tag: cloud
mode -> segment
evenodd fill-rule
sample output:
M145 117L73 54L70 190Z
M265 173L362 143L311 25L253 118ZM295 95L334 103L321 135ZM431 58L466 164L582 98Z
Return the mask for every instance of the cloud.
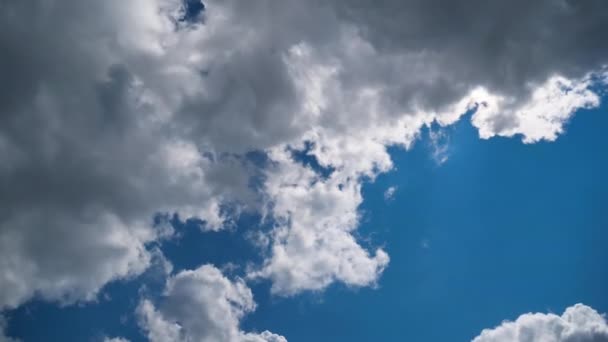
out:
M112 338L105 338L103 342L129 342L129 340L121 337L116 337Z
M205 221L204 230L220 230L234 218L221 208L258 211L276 222L264 263L249 275L272 279L275 293L290 294L305 290L321 290L336 280L352 286L374 285L390 258L382 249L364 249L355 238L362 183L393 167L387 146L410 147L423 126L436 122L443 126L456 122L467 110L478 109L472 118L482 137L523 135L525 141L554 140L577 109L598 106L599 100L590 88L593 74L608 62L604 34L608 24L605 0L516 2L505 8L501 1L459 1L439 7L435 1L340 1L304 3L300 1L207 1L201 23L180 20L186 13L181 0L33 1L4 1L0 6L0 36L5 52L0 57L0 139L0 285L0 308L13 308L36 296L65 303L93 299L106 282L140 275L152 261L151 244L174 234L167 226L151 224L156 213L178 213L183 217L197 217ZM287 152L308 143L312 146L310 153L322 166L334 170L327 179L294 160ZM264 167L247 159L250 151L262 151L269 159ZM264 174L260 187L251 187L251 177Z
M395 186L390 186L384 193L384 199L387 201L394 199L395 194L397 190L397 187Z
M533 143L542 140L554 141L563 131L563 126L578 109L598 107L600 101L599 96L590 90L591 80L591 74L581 79L572 80L561 77L552 77L543 84L534 89L529 100L518 106L504 110L502 103L514 100L501 97L489 96L485 99L478 100L479 107L472 118L473 125L478 128L480 136L485 139L498 135L508 137L518 134L523 135L523 143Z
M561 316L555 314L529 313L520 316L513 322L504 322L496 328L483 330L480 335L473 339L473 342L503 342L544 341L567 342L601 342L608 341L608 323L603 315L600 315L597 311L590 307L582 304L577 304L567 308Z
M445 131L441 130L434 130L430 129L429 132L430 146L432 149L432 157L435 162L439 165L441 165L447 161L449 157L449 136Z
M239 323L243 316L255 310L256 305L251 291L241 279L231 280L227 278L216 267L209 265L204 265L195 270L183 271L168 279L164 295L161 299L160 306L156 307L150 300L142 300L137 309L140 325L151 342L169 342L190 341L213 342L217 341L236 342L287 342L284 337L266 331L262 333L247 333L240 330Z
M379 2L339 0L331 2L339 17L357 26L362 36L384 55L392 54L412 57L417 63L412 63L394 76L398 81L394 82L396 94L409 103L413 102L432 107L452 103L479 85L492 93L515 98L519 104L526 101L534 87L544 83L556 74L569 78L579 78L589 71L600 68L607 63L608 48L601 45L606 28L606 5L602 0L564 1L544 0L532 3L522 0L511 1L508 6L500 1L462 0L452 1L447 7L441 0L415 1L383 0Z
M16 339L6 336L5 331L7 327L7 320L4 316L0 314L0 342L20 342L20 340Z
M8 81L2 85L5 90L0 97L0 148L4 161L0 171L0 289L0 307L14 307L37 294L45 299L69 302L93 299L101 286L115 279L135 276L147 268L152 257L147 244L172 234L166 225L153 227L153 216L159 212L177 212L187 217L196 216L207 221L206 229L221 229L224 219L219 207L237 192L239 201L248 201L248 177L240 159L227 156L204 156L194 144L171 132L162 118L164 107L148 88L159 75L139 74L138 69L145 68L150 59L162 58L162 40L175 29L171 20L179 6L179 1L158 0L125 2L35 1L26 3L11 1L2 4L1 35L8 53L0 57L0 70ZM168 55L158 73L170 73L171 62Z
M344 171L338 169L326 180L312 170L297 163L287 151L274 151L271 157L275 164L268 172L264 190L268 197L276 226L271 235L270 256L261 269L250 273L248 277L255 278L263 277L272 279L272 291L277 294L290 295L306 290L321 290L336 280L352 286L366 286L374 283L389 261L388 254L379 248L372 254L359 245L352 234L359 221L357 208L362 201L359 181L344 175Z

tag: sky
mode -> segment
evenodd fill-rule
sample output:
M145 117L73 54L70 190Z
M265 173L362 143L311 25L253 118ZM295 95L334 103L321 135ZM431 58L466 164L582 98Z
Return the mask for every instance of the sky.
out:
M602 130L608 122L608 51L602 39L608 31L608 4L599 0L563 1L450 1L281 1L109 0L104 2L67 0L8 1L0 5L0 75L5 75L0 94L0 300L0 341L185 342L385 341L584 342L608 341L608 251L607 247L608 156Z

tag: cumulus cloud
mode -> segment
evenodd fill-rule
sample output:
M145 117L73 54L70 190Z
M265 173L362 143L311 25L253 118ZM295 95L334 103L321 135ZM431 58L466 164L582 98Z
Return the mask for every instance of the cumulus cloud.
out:
M576 111L582 108L590 108L597 107L600 101L599 96L589 89L591 76L587 74L585 78L572 80L557 76L551 78L534 89L529 100L522 104L506 109L504 104L515 100L497 96L482 97L476 100L479 106L472 118L473 125L478 128L480 136L485 139L498 135L509 137L517 134L522 135L524 143L533 143L541 140L554 141L563 131L564 125Z
M162 43L174 29L173 19L180 2L159 0L122 2L38 1L27 2L11 1L2 4L0 29L7 53L0 57L0 68L6 76L0 101L0 149L4 160L0 172L0 307L14 307L35 295L54 300L71 301L94 298L100 287L111 280L137 275L149 266L151 257L147 244L172 233L166 225L154 226L152 219L157 212L176 212L205 219L207 229L220 229L224 220L220 210L223 199L239 192L239 201L247 201L247 175L238 158L208 155L204 157L196 145L170 132L163 118L165 109L148 88L151 83L136 72L152 59L163 57ZM172 73L168 55L158 73Z
M344 175L342 171L335 171L329 178L324 179L307 167L297 164L286 150L272 152L272 159L276 164L269 170L265 187L277 227L272 233L270 256L261 270L252 272L249 277L269 277L273 281L272 290L277 294L290 295L305 290L321 290L336 280L355 286L362 286L374 283L389 261L388 254L379 248L372 255L359 245L352 234L359 221L357 209L362 200L360 192L360 184L357 180Z
M244 332L239 329L239 324L244 315L255 310L256 305L251 291L240 278L232 281L224 276L220 270L210 265L204 265L195 270L183 271L168 279L165 291L158 308L149 300L143 300L137 308L140 325L151 342L170 342L189 341L212 342L220 341L231 342L286 342L285 337L266 331L259 333Z
M604 33L608 25L605 0L515 2L505 6L501 1L459 1L438 5L437 1L271 1L207 1L200 23L185 21L182 0L28 1L8 0L0 3L0 37L4 53L0 55L0 156L0 308L12 308L37 295L45 299L69 302L92 299L107 281L139 275L153 260L150 244L173 234L169 227L151 224L156 213L175 213L204 220L206 230L221 230L231 218L222 207L259 211L277 223L270 234L266 261L248 276L272 279L275 293L291 294L304 290L320 290L336 280L355 286L373 285L390 260L382 249L366 249L355 240L362 183L393 168L387 145L410 146L423 126L436 122L445 126L453 123L469 110L477 110L472 119L482 137L522 135L525 142L556 139L576 109L597 106L600 100L590 87L596 71L608 62ZM334 171L326 178L295 160L289 153L307 144L320 165ZM269 159L268 167L249 162L247 152L262 151ZM251 187L251 176L263 175L260 187Z
M341 0L331 2L337 10L339 17L356 24L364 38L384 54L399 54L412 56L418 63L409 65L410 74L398 73L395 78L404 75L406 79L396 84L395 92L408 102L414 102L431 107L455 102L467 92L478 86L484 87L491 93L515 97L519 103L525 102L530 95L530 88L544 83L556 73L568 78L579 78L588 72L606 65L608 47L601 45L606 28L606 5L602 0L562 1L544 0L533 2L522 0L511 1L508 5L501 1L463 0L452 1L446 5L442 0L420 1L383 0L378 2Z
M554 314L532 313L523 314L513 322L504 322L496 328L483 330L480 335L473 339L473 342L514 342L535 341L558 342L603 342L608 341L608 323L603 315L600 315L597 311L590 307L582 304L577 304L567 308L561 316Z

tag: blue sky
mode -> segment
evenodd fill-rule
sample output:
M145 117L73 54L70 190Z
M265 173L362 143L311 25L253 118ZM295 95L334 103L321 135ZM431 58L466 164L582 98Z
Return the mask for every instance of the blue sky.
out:
M601 312L608 312L608 251L604 243L608 237L605 205L608 201L608 166L607 143L601 136L608 121L606 106L591 110L581 110L567 126L567 132L555 142L526 145L515 139L497 138L481 141L467 119L445 129L448 139L448 160L440 166L432 157L433 148L426 129L411 151L391 149L396 169L364 185L363 219L358 234L360 240L371 246L383 245L391 256L391 263L374 288L356 289L337 284L321 293L308 293L288 298L270 296L268 282L253 283L252 288L259 308L241 323L246 330L269 330L289 337L289 341L398 341L464 341L473 338L484 328L495 326L505 319L514 319L524 312L560 312L574 303L586 303ZM54 304L35 300L9 313L9 334L27 341L89 341L108 336L123 336L135 341L145 340L130 314L135 308L143 285L148 293L158 293L162 281L151 272L131 281L120 281L107 286L97 302L62 308ZM194 268L205 263L242 265L256 256L240 232L258 221L255 217L243 217L234 231L202 233L193 225L178 226L183 238L160 245L177 270ZM384 193L388 187L396 187L394 198L386 201ZM230 272L242 276L242 268Z

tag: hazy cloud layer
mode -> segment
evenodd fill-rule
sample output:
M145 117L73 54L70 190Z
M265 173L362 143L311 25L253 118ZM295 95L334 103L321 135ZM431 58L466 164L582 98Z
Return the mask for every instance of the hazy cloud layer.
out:
M362 179L370 179L393 168L387 145L411 146L421 127L435 121L448 126L468 111L477 109L472 120L481 137L522 135L524 141L555 140L576 109L598 106L599 98L590 87L602 77L608 58L604 38L608 28L608 3L602 0L513 2L485 1L379 1L208 1L201 23L183 22L184 9L180 0L53 0L9 1L0 3L0 74L4 75L0 90L0 222L0 307L15 307L34 296L69 302L92 299L106 282L142 273L154 259L149 243L173 235L169 226L152 224L155 213L174 213L207 221L202 229L221 230L231 218L222 209L224 205L263 212L277 227L266 237L265 262L253 268L247 277L271 279L274 293L289 295L305 290L320 290L337 280L356 287L374 284L390 259L382 249L365 250L351 233L358 227ZM307 153L333 172L327 178L296 161L290 151L305 148L307 141L311 149ZM256 150L266 153L270 161L262 167L250 162L244 154ZM251 177L262 174L262 186L251 187ZM158 311L144 303L152 314Z

